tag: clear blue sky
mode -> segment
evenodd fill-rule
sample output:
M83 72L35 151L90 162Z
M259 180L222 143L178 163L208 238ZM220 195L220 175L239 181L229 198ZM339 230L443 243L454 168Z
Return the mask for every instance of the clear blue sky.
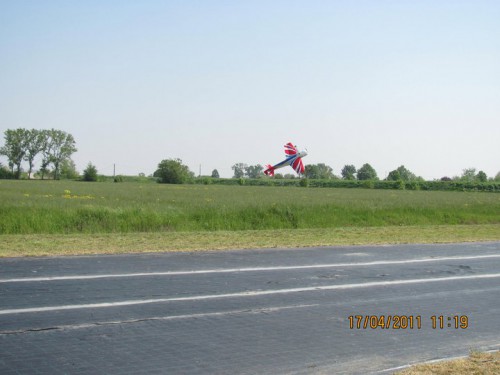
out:
M282 147L288 140L310 151L305 163L326 163L338 176L345 163L359 167L368 161L382 178L401 164L426 179L460 175L465 168L475 167L493 177L500 169L500 1L423 0L419 1L310 1L218 1L90 0L80 1L0 0L0 132L15 128L55 128L74 134L78 150L73 158L81 172L90 161L104 174L112 174L115 162L119 174L153 173L161 159L180 158L198 175L200 163L204 175L217 168L222 177L232 177L231 165L241 162L253 165L280 162L284 156Z

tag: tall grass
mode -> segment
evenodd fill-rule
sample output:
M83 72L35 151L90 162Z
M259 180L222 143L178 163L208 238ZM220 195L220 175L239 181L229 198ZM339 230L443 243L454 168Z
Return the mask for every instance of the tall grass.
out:
M362 227L394 225L483 224L500 223L500 194L469 192L424 191L282 187L201 185L166 185L134 182L114 184L61 181L0 181L0 234L71 233L107 233L185 231L202 231L264 229Z

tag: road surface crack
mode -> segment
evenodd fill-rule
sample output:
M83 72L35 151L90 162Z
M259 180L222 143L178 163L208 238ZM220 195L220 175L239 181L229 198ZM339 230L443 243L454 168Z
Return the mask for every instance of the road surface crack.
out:
M8 330L0 331L0 336L5 335L16 335L32 333L40 333L50 331L58 331L82 329L96 327L111 326L115 325L130 324L153 321L163 321L185 319L193 319L211 317L217 317L230 315L247 314L256 314L261 313L268 314L284 310L306 308L318 306L317 304L312 304L310 305L296 305L272 307L266 307L254 309L234 310L207 313L191 314L165 316L130 319L114 321L93 322L87 323L68 325L64 325L35 328L29 328L13 330Z

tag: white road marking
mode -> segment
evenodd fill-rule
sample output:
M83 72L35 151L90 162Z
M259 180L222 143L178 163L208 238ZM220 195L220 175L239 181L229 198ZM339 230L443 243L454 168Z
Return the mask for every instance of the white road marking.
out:
M386 281L362 283L320 286L284 289L247 291L235 293L181 297L162 298L158 299L132 300L91 304L71 305L54 306L13 309L0 310L0 315L27 313L82 309L114 307L137 305L159 303L206 300L215 299L232 298L247 297L304 292L338 290L360 288L413 284L419 284L436 282L457 281L496 278L500 278L500 273L492 274L475 275L417 279Z
M80 275L34 277L4 279L0 279L0 283L29 282L57 281L74 280L85 280L109 278L143 277L162 276L194 275L199 274L232 273L271 271L292 270L307 269L329 268L350 267L365 267L381 265L390 265L405 264L448 261L486 259L500 258L500 254L489 254L491 255L467 256L445 257L425 258L404 260L384 261L380 261L353 263L320 264L310 265L284 266L239 268L180 271L148 272L138 273L112 274Z

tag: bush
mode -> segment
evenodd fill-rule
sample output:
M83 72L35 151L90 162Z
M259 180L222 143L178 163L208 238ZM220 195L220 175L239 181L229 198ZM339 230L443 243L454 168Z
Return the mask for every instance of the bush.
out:
M373 180L364 180L362 183L362 187L365 188L370 189L374 189L375 185Z
M415 181L410 181L412 182L406 182L406 189L413 190L420 190L420 186L419 182Z
M14 179L15 175L12 172L0 165L0 179Z
M159 163L158 168L155 172L153 176L159 178L159 183L181 184L185 183L194 178L194 174L189 169L186 165L182 164L182 160L178 159L167 159L169 160L164 160Z
M84 171L83 176L83 181L96 182L98 179L97 171L96 167L89 162L88 166L87 167Z

